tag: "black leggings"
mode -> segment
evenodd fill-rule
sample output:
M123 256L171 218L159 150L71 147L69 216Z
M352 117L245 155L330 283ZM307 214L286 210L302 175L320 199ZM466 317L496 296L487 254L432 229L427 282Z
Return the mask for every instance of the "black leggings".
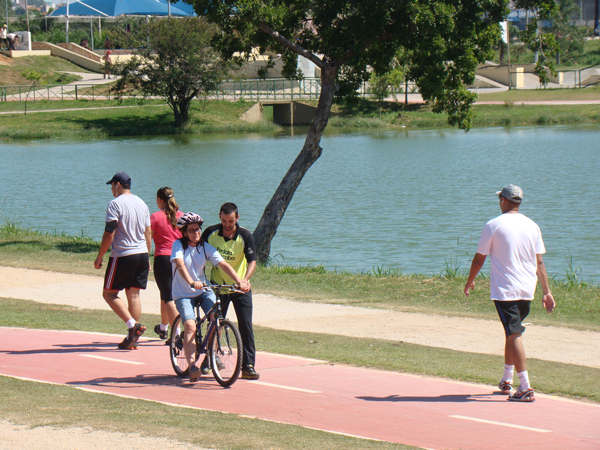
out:
M173 301L172 296L172 283L173 277L172 270L172 266L169 255L160 255L154 257L154 263L153 267L155 280L159 289L161 300L166 302Z

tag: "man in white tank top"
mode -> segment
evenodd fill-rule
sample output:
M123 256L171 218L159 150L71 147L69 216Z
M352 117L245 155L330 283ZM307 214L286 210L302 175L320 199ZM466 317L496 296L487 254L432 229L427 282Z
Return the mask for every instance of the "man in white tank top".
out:
M550 314L555 308L555 301L550 290L548 279L542 256L546 252L538 225L518 211L523 198L523 191L519 186L509 185L498 192L500 207L502 214L486 223L480 238L476 254L473 259L468 279L464 288L464 293L468 298L470 290L474 288L474 281L489 254L491 270L490 274L491 296L505 330L505 361L504 374L499 384L500 392L509 395L508 400L533 402L534 392L529 383L522 337L525 328L521 323L528 314L534 296L538 278L543 290L542 304ZM511 396L512 380L515 367L521 383L519 389Z

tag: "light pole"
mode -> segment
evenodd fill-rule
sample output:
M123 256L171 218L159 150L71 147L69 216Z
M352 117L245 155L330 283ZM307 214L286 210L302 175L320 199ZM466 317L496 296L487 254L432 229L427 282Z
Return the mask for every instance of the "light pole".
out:
M67 0L67 4L66 25L66 43L69 43L69 0Z

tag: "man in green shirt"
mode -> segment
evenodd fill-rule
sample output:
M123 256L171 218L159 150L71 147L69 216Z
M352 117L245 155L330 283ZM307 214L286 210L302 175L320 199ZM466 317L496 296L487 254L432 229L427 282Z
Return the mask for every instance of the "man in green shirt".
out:
M236 272L243 281L249 282L255 270L257 262L254 239L251 232L238 224L239 216L237 206L232 203L226 203L221 206L219 216L221 223L206 228L202 235L202 240L216 248L223 258ZM239 294L219 293L221 300L223 315L226 316L229 304L233 303L244 348L242 372L242 379L257 379L261 376L255 371L255 345L252 324L253 305L252 300L252 293L250 289L247 293ZM234 280L221 271L217 266L211 271L211 283L216 284L235 284Z

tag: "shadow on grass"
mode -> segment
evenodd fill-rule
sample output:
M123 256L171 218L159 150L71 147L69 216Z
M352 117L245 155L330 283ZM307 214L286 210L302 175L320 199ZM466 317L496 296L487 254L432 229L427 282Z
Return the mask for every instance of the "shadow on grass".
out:
M337 114L343 117L362 116L379 116L379 104L377 101L362 99L352 99L348 100L343 100L338 103L338 107L339 109ZM410 111L430 111L430 107L428 105L420 104L411 104L405 105L401 102L382 102L382 114L391 113L398 113Z
M124 136L165 135L179 134L190 132L190 128L186 126L182 127L175 127L173 114L170 110L163 112L158 112L148 116L138 114L132 110L131 114L115 116L103 117L91 118L69 116L61 117L57 117L54 121L74 124L85 129L97 129L109 136L115 137Z
M33 251L46 250L57 250L66 253L80 253L78 254L97 252L99 248L99 243L89 242L70 242L66 243L64 242L58 243L46 242L42 240L14 240L9 242L0 242L0 248L9 248L17 246L21 246L30 247Z

